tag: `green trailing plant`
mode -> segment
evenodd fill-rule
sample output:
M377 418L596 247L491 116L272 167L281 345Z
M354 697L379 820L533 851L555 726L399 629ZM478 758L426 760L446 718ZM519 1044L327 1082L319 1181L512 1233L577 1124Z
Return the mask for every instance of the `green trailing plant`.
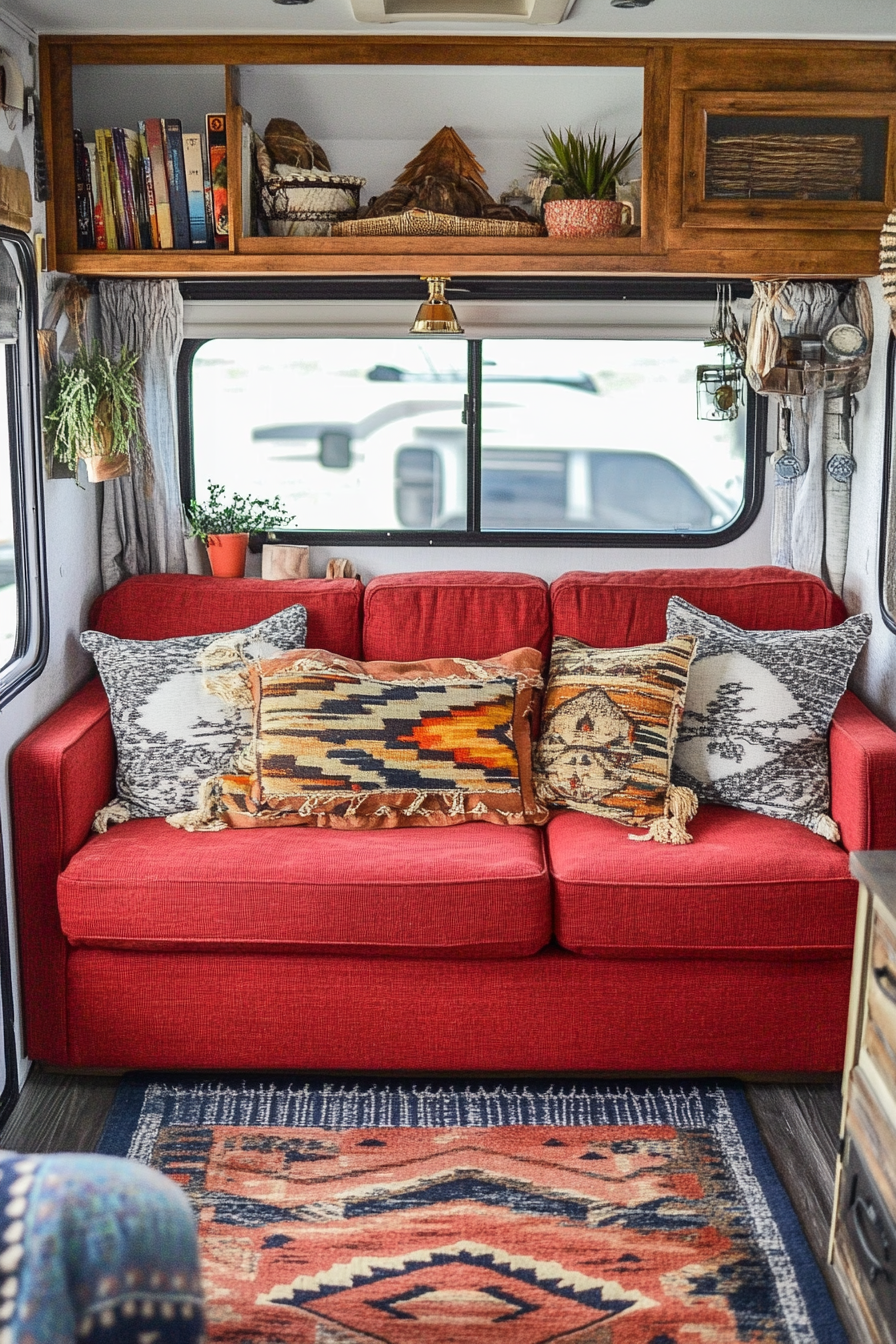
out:
M60 363L54 371L50 383L44 420L54 456L76 472L79 458L125 455L132 451L140 453L146 446L142 426L141 386L137 366L138 356L124 348L117 359L110 358L95 341L91 346L82 345L70 363Z
M276 495L273 500L255 499L235 493L226 500L224 486L209 482L207 487L208 501L200 504L194 497L185 511L191 536L197 537L206 545L209 536L239 533L264 533L273 531L292 521L291 513Z
M551 179L552 187L548 188L543 199L613 199L618 179L637 156L640 131L618 148L615 134L611 142L595 128L591 134L578 134L569 129L557 132L548 128L542 131L547 145L530 144L530 169L537 174Z

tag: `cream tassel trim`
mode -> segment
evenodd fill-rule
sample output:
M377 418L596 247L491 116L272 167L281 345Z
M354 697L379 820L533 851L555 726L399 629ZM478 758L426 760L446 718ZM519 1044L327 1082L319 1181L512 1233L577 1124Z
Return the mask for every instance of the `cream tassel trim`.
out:
M670 785L667 790L663 816L656 819L651 823L645 835L630 835L629 839L636 841L652 840L665 844L692 844L693 838L686 829L686 823L697 815L698 803L696 794L690 789L682 786Z
M226 823L218 817L218 777L210 777L199 786L199 806L191 811L171 815L165 819L171 826L188 831L214 831L226 829Z
M838 825L829 815L822 813L814 813L809 820L812 831L824 838L835 843L840 843L841 835Z
M98 834L105 834L110 825L122 823L131 819L132 815L129 804L120 798L116 798L95 813L91 829Z
M226 704L250 710L253 706L253 699L246 669L219 673L207 673L202 680L203 689L208 693L218 698Z

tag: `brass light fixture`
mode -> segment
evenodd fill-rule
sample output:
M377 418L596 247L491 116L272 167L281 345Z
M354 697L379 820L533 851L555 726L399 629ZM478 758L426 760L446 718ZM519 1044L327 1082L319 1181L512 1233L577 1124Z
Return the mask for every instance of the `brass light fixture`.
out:
M410 329L410 334L441 334L446 335L463 334L463 330L458 321L452 306L445 296L445 285L450 281L450 277L438 276L421 276L429 285L429 297L421 304L414 322Z

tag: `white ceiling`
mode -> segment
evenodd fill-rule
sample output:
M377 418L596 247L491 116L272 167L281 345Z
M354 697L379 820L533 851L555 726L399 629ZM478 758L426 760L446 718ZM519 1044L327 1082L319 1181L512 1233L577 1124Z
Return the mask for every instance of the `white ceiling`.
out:
M231 33L284 34L289 33L400 32L555 33L571 36L635 36L855 38L896 41L896 0L659 0L645 9L625 10L612 7L609 0L577 0L570 18L557 27L534 29L526 25L477 23L361 25L354 20L349 0L317 0L305 5L282 6L270 0L151 0L2 0L0 7L41 33L172 34L199 33Z

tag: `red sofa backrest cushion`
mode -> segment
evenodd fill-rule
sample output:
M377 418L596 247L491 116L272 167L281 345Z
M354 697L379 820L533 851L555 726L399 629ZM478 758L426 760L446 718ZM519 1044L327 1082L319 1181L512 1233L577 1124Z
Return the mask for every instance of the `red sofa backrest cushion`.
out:
M569 635L594 647L619 648L665 640L665 610L670 596L677 595L698 607L746 629L815 629L836 625L847 617L842 601L817 577L788 569L768 566L743 569L651 570L606 573L568 572L550 586L554 635Z
M493 657L526 645L548 654L551 636L548 586L543 580L527 574L472 571L438 571L389 575L373 579L365 589L363 629L364 660L401 660L453 656L472 658Z
M127 579L98 598L90 612L90 627L121 638L154 640L194 634L211 634L244 628L298 602L306 607L308 615L307 646L326 649L353 658L361 658L361 629L362 585L357 580L296 580L270 581L251 578L238 580L174 574L154 574Z

